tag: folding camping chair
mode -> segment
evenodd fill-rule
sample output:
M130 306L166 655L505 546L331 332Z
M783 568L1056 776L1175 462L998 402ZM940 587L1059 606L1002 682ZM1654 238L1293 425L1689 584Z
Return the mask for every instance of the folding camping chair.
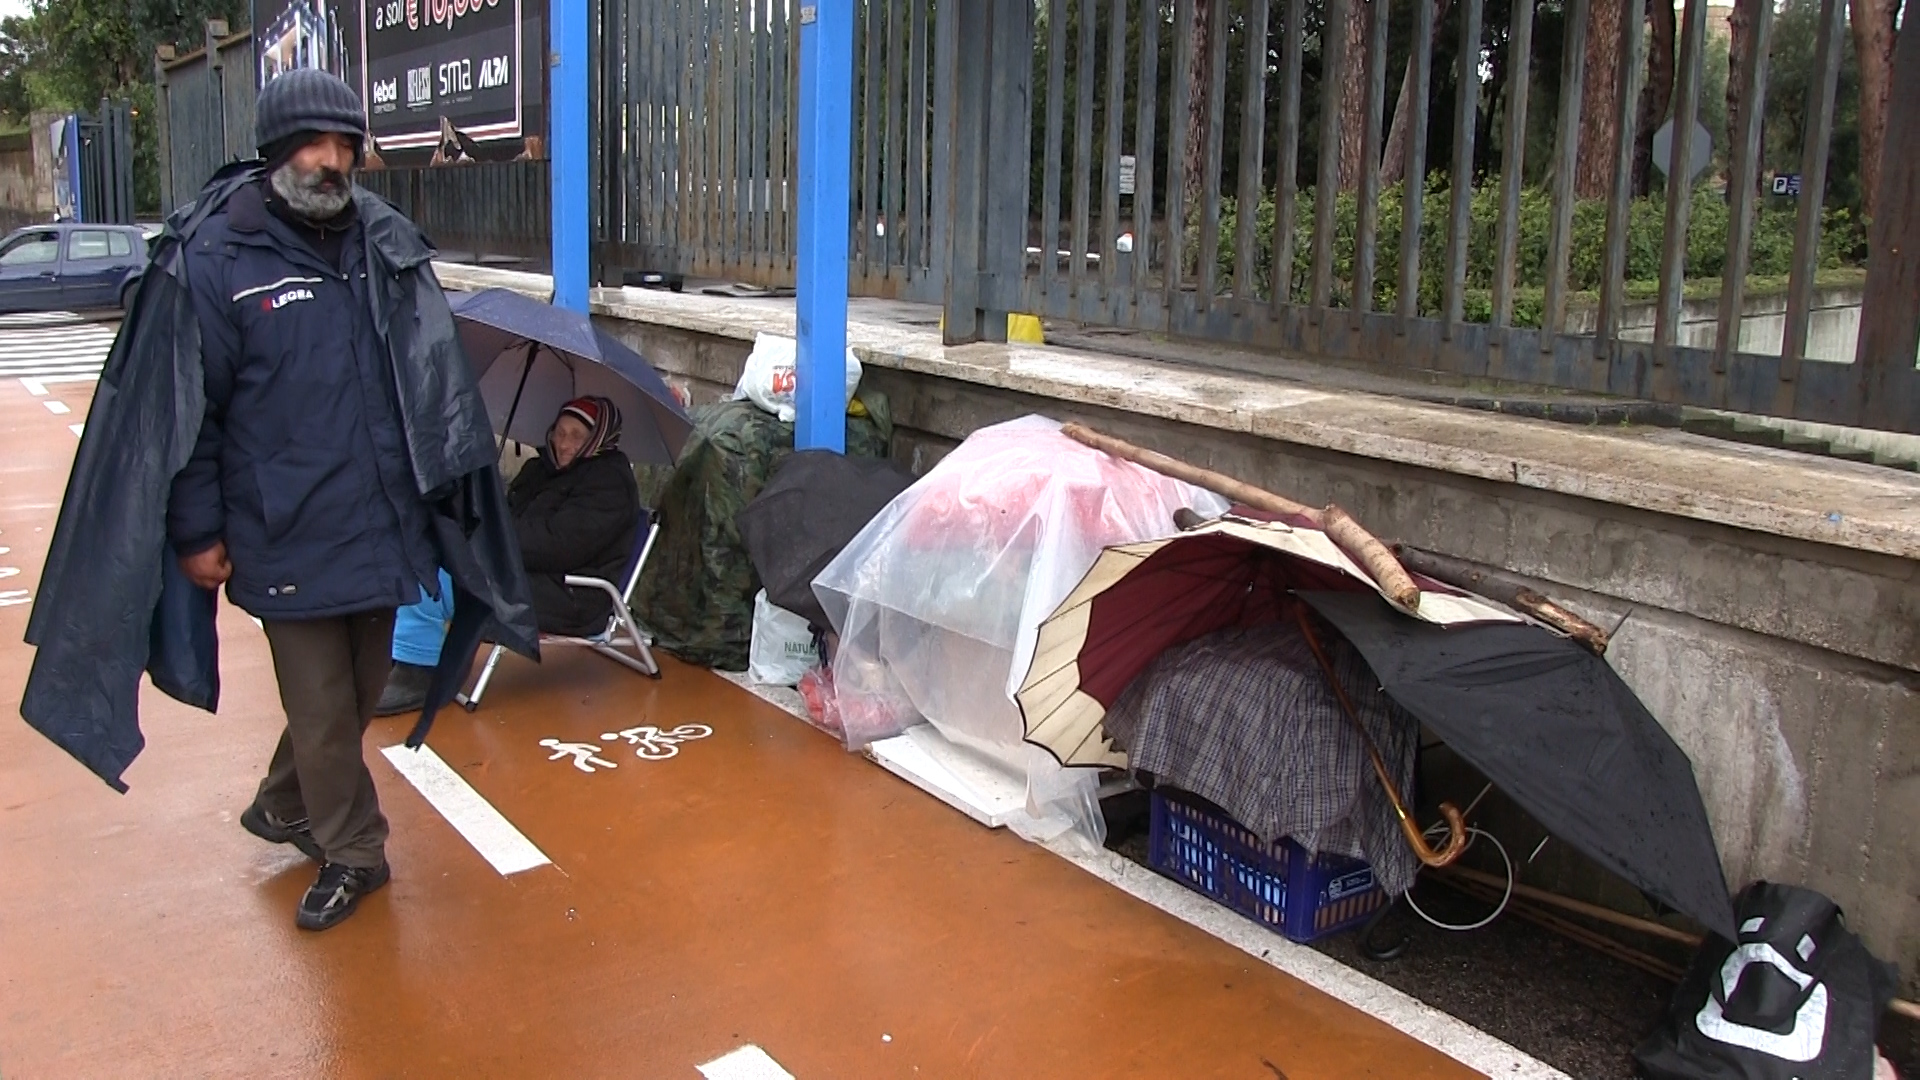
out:
M564 579L568 587L602 590L613 602L613 610L605 630L591 637L583 638L542 634L541 646L585 646L649 678L660 679L661 670L651 650L652 639L643 632L630 607L631 599L659 531L659 517L655 511L645 508L636 545L624 570L621 585L596 577L569 575ZM494 644L473 690L454 699L470 712L476 711L504 652L504 646Z

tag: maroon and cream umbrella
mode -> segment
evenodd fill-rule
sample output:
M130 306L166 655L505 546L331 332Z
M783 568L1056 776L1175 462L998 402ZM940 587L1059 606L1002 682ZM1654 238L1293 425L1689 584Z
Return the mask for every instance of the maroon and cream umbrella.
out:
M1107 548L1071 594L1039 628L1033 661L1016 698L1026 724L1026 740L1046 749L1064 765L1124 767L1127 759L1104 734L1102 719L1130 683L1162 653L1218 631L1259 626L1295 616L1291 592L1372 591L1408 615L1439 625L1519 621L1513 614L1480 599L1423 578L1418 609L1396 604L1382 587L1323 532L1303 526L1225 517L1168 539Z

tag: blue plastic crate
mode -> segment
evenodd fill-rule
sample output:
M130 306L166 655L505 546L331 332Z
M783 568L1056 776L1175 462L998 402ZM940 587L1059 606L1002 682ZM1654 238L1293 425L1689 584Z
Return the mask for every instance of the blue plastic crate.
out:
M1367 863L1332 855L1313 856L1286 838L1269 846L1235 823L1184 803L1172 802L1156 792L1152 794L1149 861L1153 868L1297 942L1305 943L1358 926L1388 901Z

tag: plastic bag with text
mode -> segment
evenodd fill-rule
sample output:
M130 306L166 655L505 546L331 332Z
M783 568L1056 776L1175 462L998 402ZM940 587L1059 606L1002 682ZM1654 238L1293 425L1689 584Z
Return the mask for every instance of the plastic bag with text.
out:
M749 400L762 409L777 416L784 423L792 423L796 415L795 397L797 386L797 342L791 338L763 333L758 335L733 396L732 400ZM846 353L845 405L851 405L860 384L863 368L850 347Z
M750 645L749 678L760 685L796 686L807 672L818 665L820 657L811 628L804 618L773 605L764 589L756 595Z

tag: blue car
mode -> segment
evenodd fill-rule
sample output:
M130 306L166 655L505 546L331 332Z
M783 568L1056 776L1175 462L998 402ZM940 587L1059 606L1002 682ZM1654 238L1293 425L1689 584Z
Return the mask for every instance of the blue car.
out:
M19 228L0 242L0 312L71 311L129 307L138 282L148 263L147 236L136 226L60 223Z

